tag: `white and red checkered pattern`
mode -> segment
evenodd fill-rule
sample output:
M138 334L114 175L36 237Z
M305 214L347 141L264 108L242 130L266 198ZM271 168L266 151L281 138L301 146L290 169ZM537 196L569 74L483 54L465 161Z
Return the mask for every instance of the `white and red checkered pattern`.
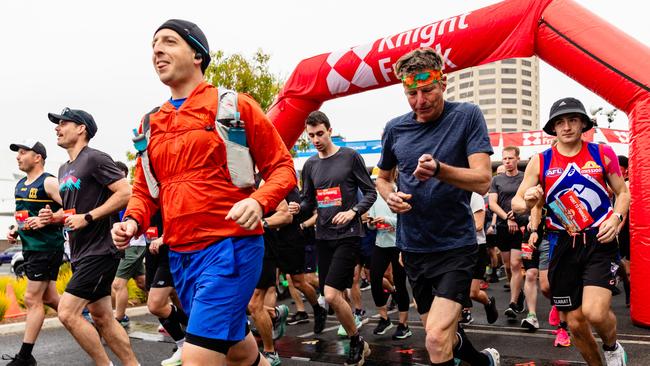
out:
M357 86L362 89L378 85L378 82L370 65L365 62L366 57L373 47L373 43L364 45L358 46L349 49L330 53L326 60L331 69L327 75L326 80L329 91L333 95L344 93L348 91L351 85Z

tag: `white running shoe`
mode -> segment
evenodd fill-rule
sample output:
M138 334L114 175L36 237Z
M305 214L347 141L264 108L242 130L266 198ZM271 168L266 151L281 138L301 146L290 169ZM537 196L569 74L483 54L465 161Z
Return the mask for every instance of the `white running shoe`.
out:
M182 347L179 347L170 358L161 361L161 366L177 366L182 365L182 357L181 359L182 353Z
M621 344L617 340L616 345L616 349L613 351L604 351L605 358L607 366L627 366L627 355Z
M483 350L480 352L484 354L489 358L490 362L490 366L500 366L500 355L498 351L496 349L492 348L487 348Z

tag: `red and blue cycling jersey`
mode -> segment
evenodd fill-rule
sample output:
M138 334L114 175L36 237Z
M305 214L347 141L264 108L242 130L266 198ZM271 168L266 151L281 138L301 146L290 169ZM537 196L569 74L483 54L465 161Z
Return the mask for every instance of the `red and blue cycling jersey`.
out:
M555 146L545 151L540 154L540 181L545 193L545 202L547 206L571 189L574 191L594 221L589 228L597 228L601 223L612 215L613 210L606 182L607 169L605 165L604 149L611 149L609 146L583 142L582 148L578 154L570 157L562 155ZM564 229L560 220L552 210L548 210L546 220L547 229L556 231Z

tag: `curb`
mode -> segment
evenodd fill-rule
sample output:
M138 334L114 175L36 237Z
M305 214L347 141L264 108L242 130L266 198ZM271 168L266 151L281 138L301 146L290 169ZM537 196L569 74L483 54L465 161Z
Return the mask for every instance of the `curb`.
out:
M8 324L0 325L0 335L8 335L16 333L20 333L24 332L25 326L25 322L19 322L17 323L12 323ZM144 315L149 313L148 309L146 305L142 306L127 308L126 311L126 316L132 317ZM50 318L46 318L43 323L41 330L46 329L60 328L64 327L57 317Z

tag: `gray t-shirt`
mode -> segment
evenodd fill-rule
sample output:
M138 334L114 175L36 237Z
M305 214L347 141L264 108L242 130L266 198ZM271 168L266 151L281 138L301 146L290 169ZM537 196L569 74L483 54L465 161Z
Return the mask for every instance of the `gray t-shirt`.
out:
M113 194L107 186L123 178L123 173L108 154L86 146L81 151L75 160L64 163L59 169L59 188L64 210L75 209L76 214L85 214L104 203ZM110 255L116 255L118 251L113 242L110 233L110 229L114 223L119 221L118 212L114 214L94 221L81 230L68 232L71 251L71 259L73 263L86 256Z
M498 205L507 213L507 212L511 211L511 202L515 195L524 177L524 173L519 170L515 176L509 176L505 173L494 176L491 184L490 193L495 193L498 195L497 200ZM527 215L524 216L520 215L515 215L515 219L519 225L525 225L527 222ZM497 216L497 225L506 225L506 221Z
M371 208L376 199L377 194L373 183L366 169L364 160L358 152L350 148L342 147L335 154L326 158L321 158L317 155L310 157L305 164L302 171L303 186L301 208L301 213L309 217L314 209L317 209L318 216L316 226L316 239L323 240L332 240L355 236L362 237L364 233L361 223L360 216ZM360 214L345 225L332 225L332 219L337 213L349 210L356 206ZM357 192L361 191L360 200Z

